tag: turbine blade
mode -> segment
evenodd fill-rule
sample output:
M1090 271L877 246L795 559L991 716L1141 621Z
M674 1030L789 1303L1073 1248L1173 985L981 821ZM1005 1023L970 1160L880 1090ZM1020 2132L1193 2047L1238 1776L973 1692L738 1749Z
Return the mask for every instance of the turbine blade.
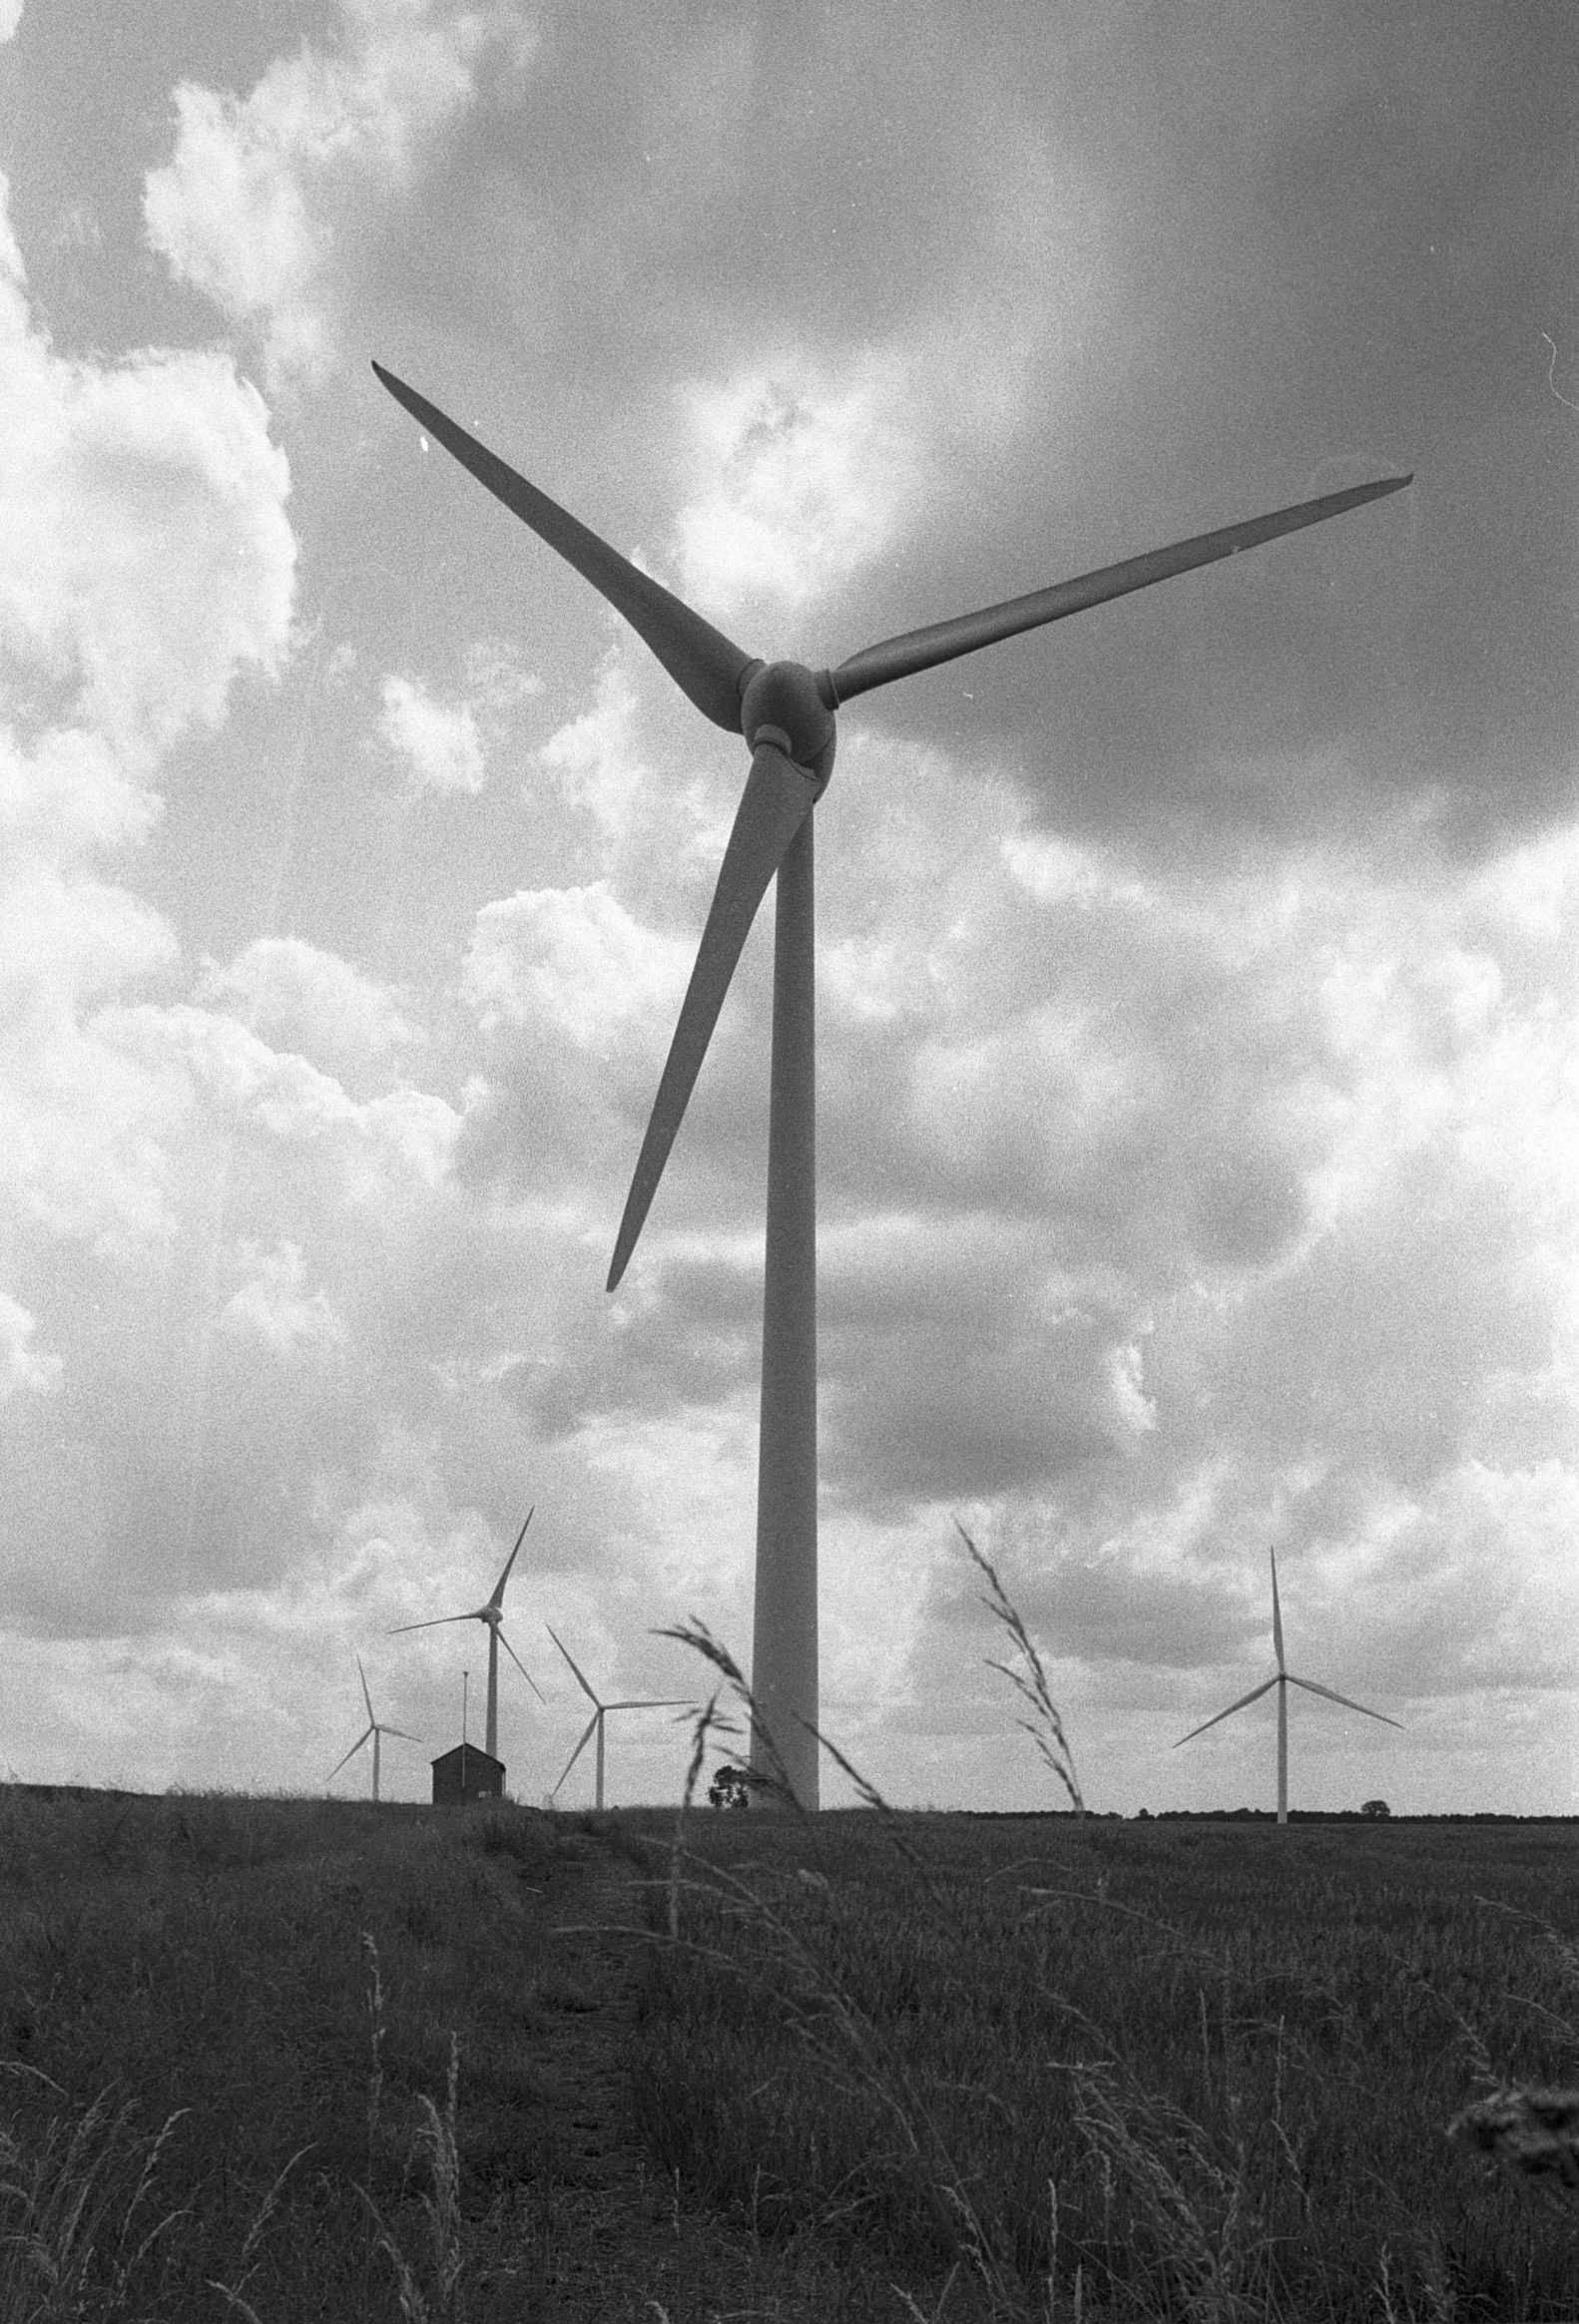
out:
M331 1771L325 1781L329 1782L368 1740L374 1730L369 1726Z
M1289 1677L1290 1682L1338 1703L1401 1729L1402 1723L1387 1715L1371 1709L1320 1684L1298 1677L1290 1672Z
M758 746L730 837L700 947L642 1147L618 1234L607 1287L613 1291L622 1278L660 1180L753 919L769 884L818 794L818 783L772 743Z
M1285 1651L1277 1578L1275 1548L1270 1552L1272 1565L1273 1609L1276 1655L1280 1672L1284 1672L1286 1668Z
M582 1671L550 1625L544 1624L559 1650L571 1668L583 1690L595 1706L603 1707L599 1698Z
M433 1618L427 1621L405 1626L398 1626L386 1634L401 1634L427 1627L441 1627L447 1624L483 1618L478 1610L469 1613L446 1618Z
M408 385L374 361L372 370L388 391L463 467L587 580L633 627L696 707L729 732L741 731L740 682L755 660L530 483Z
M375 1723L375 1716L371 1702L364 1669L359 1654L356 1659L366 1706L368 1710L370 1724Z
M381 1726L379 1732L384 1735L411 1740L415 1743L421 1743L423 1739L404 1730L395 1729L389 1726Z
M535 1510L533 1505L523 1526L488 1604L496 1610L501 1607L504 1590Z
M1406 487L1413 475L1384 479L1324 496L1178 543L945 622L909 632L860 651L831 673L835 703L1017 635L1347 511Z
M597 1727L599 1714L595 1713L573 1751L551 1793L551 1797L556 1796L587 1743L592 1737Z
M606 1711L622 1710L626 1708L665 1707L691 1707L690 1702L684 1702L677 1698L629 1700L613 1702L603 1706Z
M541 1702L545 1700L536 1682L519 1658L500 1625L497 1631L498 1636L506 1651Z
M1279 1679L1275 1676L1209 1719L1180 1739L1173 1747L1178 1748L1204 1731L1258 1699L1278 1683Z

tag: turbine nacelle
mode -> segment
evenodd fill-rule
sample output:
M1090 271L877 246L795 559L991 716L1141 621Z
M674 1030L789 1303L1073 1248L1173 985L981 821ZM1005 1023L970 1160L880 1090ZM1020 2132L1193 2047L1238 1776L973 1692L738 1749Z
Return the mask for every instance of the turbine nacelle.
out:
M831 700L832 683L828 673L815 674L799 663L784 661L754 664L742 678L741 729L753 752L766 743L781 751L797 769L815 779L813 799L820 796L832 769L836 735Z

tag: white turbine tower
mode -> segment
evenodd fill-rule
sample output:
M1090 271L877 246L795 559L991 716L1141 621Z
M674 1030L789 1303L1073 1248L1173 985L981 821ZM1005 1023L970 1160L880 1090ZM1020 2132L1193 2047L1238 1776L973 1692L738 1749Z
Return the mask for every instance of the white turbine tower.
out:
M856 696L1364 504L1406 486L1408 475L1371 482L1209 533L868 647L829 670L753 658L530 483L404 382L374 362L375 375L424 430L590 583L634 628L697 709L748 744L751 765L616 1240L608 1287L616 1288L637 1242L751 925L771 881L777 879L753 1672L753 1769L808 1809L818 1805L818 1709L813 857L812 815L833 767L836 709Z
M1288 1822L1288 1744L1287 1689L1291 1683L1395 1727L1402 1727L1399 1721L1356 1702L1320 1684L1287 1671L1276 1568L1275 1550L1271 1551L1274 1640L1278 1666L1276 1674L1179 1740L1174 1749L1257 1700L1275 1686L1278 1690L1278 1741L1277 1820L1280 1826Z
M498 1647L501 1642L539 1699L543 1699L541 1692L502 1631L502 1601L506 1585L535 1510L531 1509L491 1596L484 1606L466 1613L396 1627L387 1634L403 1634L416 1629L475 1619L485 1624L489 1634L489 1649L485 1749L490 1757L497 1758Z
M369 1720L368 1727L331 1771L325 1782L332 1782L334 1776L371 1737L373 1746L372 1761L372 1798L375 1803L380 1799L380 1738L385 1734L419 1743L421 1739L404 1731L380 1724L375 1717L362 1663L358 1654L356 1659Z
M601 1811L604 1805L605 1738L604 1721L609 1712L631 1708L656 1707L688 1707L685 1702L674 1698L633 1700L604 1703L597 1694L551 1626L545 1625L584 1692L594 1705L594 1713L549 1796L550 1800L554 1799L589 1740L596 1736L596 1808Z

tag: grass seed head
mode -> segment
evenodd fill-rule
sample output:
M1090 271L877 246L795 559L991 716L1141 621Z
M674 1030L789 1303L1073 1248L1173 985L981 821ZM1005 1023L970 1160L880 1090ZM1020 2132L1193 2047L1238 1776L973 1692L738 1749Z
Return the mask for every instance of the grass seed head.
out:
M1023 1671L988 1657L988 1665L1009 1679L1031 1714L1016 1721L1031 1738L1043 1760L1064 1787L1078 1816L1084 1816L1085 1809L1068 1740L1038 1651L1019 1613L994 1568L956 1518L956 1528L969 1554L989 1587L981 1602L1005 1627L1024 1666Z

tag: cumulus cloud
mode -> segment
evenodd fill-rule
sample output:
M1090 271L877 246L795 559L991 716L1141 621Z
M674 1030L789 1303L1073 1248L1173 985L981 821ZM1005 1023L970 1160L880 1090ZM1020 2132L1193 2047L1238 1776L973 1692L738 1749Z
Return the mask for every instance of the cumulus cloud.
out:
M134 764L145 764L194 722L218 721L238 668L276 672L285 651L296 547L284 510L289 480L284 453L270 441L263 402L219 354L148 351L114 367L58 358L29 315L21 256L7 228L0 242L0 387L10 420L0 455L0 652L35 721L101 734Z
M768 601L792 614L838 585L887 549L916 495L921 459L907 374L895 357L860 356L838 377L806 355L790 355L717 384L697 382L687 393L697 486L677 524L685 592L700 603L723 609Z
M470 643L463 658L466 682L474 697L493 713L502 713L542 695L545 683L540 675L525 668L517 648L490 636Z
M58 357L30 314L21 253L0 216L0 379L9 420L0 454L0 665L6 711L0 729L0 971L6 1002L0 1048L0 1175L16 1221L115 1245L163 1233L169 1224L166 1137L173 1124L170 1092L106 1042L92 1011L107 999L178 965L179 939L160 911L102 875L98 858L145 843L163 810L155 784L162 757L185 731L219 723L238 671L278 672L286 650L296 547L284 509L289 477L261 400L219 356L145 351L115 366Z
M605 656L598 677L593 706L560 725L539 753L541 763L552 773L567 804L589 811L607 842L617 844L627 836L639 799L653 782L639 727L639 697L628 672L625 653L618 647Z
M403 757L415 788L443 793L477 793L484 785L484 760L475 718L469 704L443 702L418 683L392 674L383 679L381 733L386 743Z
M332 299L327 280L335 235L350 232L360 214L406 186L431 140L464 109L473 92L473 67L489 26L483 10L445 11L418 0L342 0L342 46L332 53L310 45L270 65L247 98L185 81L175 92L176 138L171 161L148 174L143 207L149 238L177 275L213 299L235 324L261 336L271 376L318 375L332 358Z
M297 1245L286 1238L267 1251L244 1237L236 1254L246 1277L221 1310L221 1329L254 1337L282 1359L302 1353L319 1353L340 1347L346 1338L345 1325L321 1289L307 1292L305 1262Z
M47 1393L59 1386L63 1365L60 1356L35 1349L32 1344L37 1319L11 1295L0 1291L0 1403L18 1392Z
M159 1235L169 1224L164 1140L175 1123L168 1092L107 1043L90 1005L104 995L174 964L178 949L173 932L161 916L119 887L34 866L31 875L0 879L0 980L8 1015L0 1049L0 1175L14 1228L26 1221L53 1235L83 1237L109 1248Z
M695 944L683 938L667 938L639 924L621 905L604 880L584 887L524 891L480 910L463 973L463 993L485 1027L503 1022L550 1027L583 1050L604 1054L635 1031L653 1037L676 1013L694 962Z
M395 994L341 959L299 938L257 938L225 965L211 964L198 983L196 999L237 1013L253 1030L284 1040L327 1069L383 1062L393 1053L424 1038L403 1013Z
M254 1032L227 1017L185 1003L166 1008L145 1004L104 1009L98 1023L99 1036L123 1056L170 1083L186 1102L201 1097L220 1120L264 1141L323 1151L337 1161L344 1197L357 1202L392 1192L407 1177L431 1186L445 1176L462 1118L441 1099L404 1086L362 1103L350 1098L338 1080L293 1053L276 1051Z
M9 723L0 732L0 826L11 862L75 864L94 853L136 845L148 836L163 810L159 795L118 754L108 739L81 726L46 729L23 740Z

